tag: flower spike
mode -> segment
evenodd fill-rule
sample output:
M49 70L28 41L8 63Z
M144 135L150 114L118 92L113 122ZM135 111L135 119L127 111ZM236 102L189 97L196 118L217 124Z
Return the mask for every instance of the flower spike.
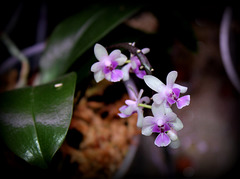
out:
M109 55L106 49L101 45L97 43L94 47L94 53L98 61L92 65L91 70L94 74L94 77L97 83L105 78L109 81L115 82L123 80L127 88L130 99L126 100L124 105L119 108L120 113L117 114L122 118L128 117L134 113L138 113L137 127L141 128L142 135L149 136L153 133L158 133L154 143L157 147L166 147L173 141L178 140L177 132L183 128L183 123L172 110L171 107L175 102L178 109L181 109L190 104L190 95L180 96L181 93L185 93L188 88L175 83L178 75L177 71L171 71L167 76L165 84L160 80L152 75L153 70L145 54L149 52L148 47L141 50L136 47L134 42L132 43L122 43L114 45L108 48L124 48L130 52L130 58L128 61L126 56L122 54L120 50L116 49L112 51ZM149 104L151 100L148 96L142 97L143 89L140 90L138 94L134 87L126 85L131 82L129 72L135 73L138 78L143 79L147 86L156 92L152 97L153 103ZM144 116L143 108L152 110L152 116ZM121 69L117 67L122 67Z

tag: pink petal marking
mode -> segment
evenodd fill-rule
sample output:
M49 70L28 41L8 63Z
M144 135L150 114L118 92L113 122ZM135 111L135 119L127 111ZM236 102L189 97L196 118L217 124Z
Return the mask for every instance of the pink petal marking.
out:
M119 81L123 78L123 74L121 70L115 69L117 70L113 70L111 73L111 80L109 81L115 82Z
M180 94L180 89L176 88L173 88L172 90L174 94L175 94L178 99Z
M165 133L160 133L156 138L154 144L158 146L159 147L164 147L169 145L171 141L169 136Z
M187 96L184 96L178 99L176 103L177 103L178 110L179 109L181 109L186 106L190 104L190 95L185 95Z

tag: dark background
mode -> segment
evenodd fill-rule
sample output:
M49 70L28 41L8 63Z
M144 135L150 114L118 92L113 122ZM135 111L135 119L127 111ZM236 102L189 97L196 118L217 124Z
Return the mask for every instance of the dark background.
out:
M142 136L138 151L128 172L125 178L141 178L174 177L178 178L193 177L215 178L239 176L239 119L239 93L233 85L225 71L219 47L219 38L220 26L223 14L228 6L233 12L232 33L231 45L233 48L232 55L236 70L239 74L239 58L240 7L231 1L214 3L204 3L201 1L195 1L194 4L176 4L175 0L167 4L160 4L149 1L145 3L142 12L151 12L158 20L158 28L156 33L152 34L146 34L131 28L127 24L122 24L100 41L104 44L110 44L123 39L127 41L136 40L139 48L149 47L151 51L147 56L155 70L155 75L165 82L165 77L170 70L177 70L179 73L178 82L189 87L188 94L191 95L191 105L182 111L175 110L184 123L184 128L179 133L179 137L182 144L178 147L158 148L153 145L153 138L147 138ZM66 18L75 14L88 5L95 2L82 3L76 1L70 2L66 1L54 2L35 1L29 2L17 2L3 1L0 6L0 33L7 32L9 36L21 50L38 43L46 41L56 25ZM38 171L38 169L29 166L20 159L13 157L20 165L23 164L23 168L14 167L10 164L6 168L13 171L28 170ZM5 46L0 41L0 65L4 64L10 56ZM34 62L30 62L33 68L32 74L38 70L38 58ZM20 68L19 63L14 63L9 68ZM7 71L0 72L1 77L6 75ZM50 171L42 171L43 176ZM86 53L93 53L91 49ZM38 26L41 21L42 25Z

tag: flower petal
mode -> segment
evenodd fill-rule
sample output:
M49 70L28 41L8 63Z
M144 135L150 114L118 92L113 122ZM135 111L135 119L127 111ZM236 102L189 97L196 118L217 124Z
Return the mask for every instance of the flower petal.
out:
M91 66L91 70L92 72L96 72L102 70L102 63L101 62L97 62L95 63Z
M121 51L117 49L115 50L113 50L109 55L109 57L112 59L110 60L115 60L115 59L120 57L121 53Z
M167 102L171 105L175 103L176 101L170 97L167 97Z
M143 110L139 109L137 111L138 116L137 123L137 127L142 128L143 126L143 122L144 118L143 114Z
M154 144L158 146L159 147L165 147L169 145L171 141L169 136L165 133L160 133L156 138Z
M172 128L177 131L181 130L183 128L183 124L181 120L178 118L175 119L177 120L170 122L172 123L170 123Z
M111 73L113 72L110 72L105 74L105 79L109 81L111 81Z
M123 106L120 108L119 109L120 112L124 114L129 116L135 112L137 111L135 107L131 105L132 106Z
M132 100L125 100L125 103L128 105L133 105L137 106L137 102Z
M159 133L161 133L161 131L158 125L154 125L153 130L152 128L152 132Z
M151 75L146 75L143 77L146 84L152 89L157 92L161 92L162 90L165 86L159 79Z
M146 74L146 71L144 70L134 70L134 72L138 78L143 79L143 78Z
M141 102L139 101L141 101L141 97L144 91L145 90L141 89L140 90L137 97L137 101Z
M177 71L172 71L168 73L166 81L166 85L171 88L172 88L176 80L178 74Z
M126 65L121 69L123 73L123 81L125 81L129 80L129 73L131 66L130 62L129 64Z
M106 49L104 49L106 48L101 45L97 43L96 45L95 43L94 49L94 53L96 57L99 61L103 60L103 57L108 56L108 53Z
M120 56L118 58L114 59L114 60L118 62L118 66L119 64L120 66L124 64L126 62L127 58L124 54L120 54Z
M142 134L146 136L150 136L152 134L152 130L155 124L154 122L154 118L152 116L148 116L143 119L142 128Z
M137 98L139 94L138 95L137 90L135 86L131 85L127 85L127 89L129 94L131 97L130 99L132 99L136 101L139 99ZM133 82L129 80L130 81L128 81L125 83L131 82Z
M165 112L165 108L163 104L158 104L154 102L152 105L152 112L154 116L154 117L159 118L163 118Z
M144 48L141 50L143 54L146 54L150 52L150 49L148 48Z
M172 141L176 141L178 138L178 137L175 131L171 130L170 129L167 133L167 134L170 138Z
M126 115L122 113L118 113L118 116L122 118L126 118L130 116L131 115Z
M123 78L123 74L121 70L115 69L117 70L113 70L111 73L111 80L110 81L114 82L118 82L119 81Z
M143 103L147 104L150 103L150 98L146 96L144 97L142 97L139 102L139 103Z
M103 72L101 71L96 72L94 74L94 78L97 83L104 79L105 76Z
M162 104L165 99L165 97L166 97L164 93L160 92L158 93L153 95L153 97L152 97L154 102L157 104Z
M178 99L180 94L180 89L176 88L173 88L172 90L174 94L175 94Z
M173 86L173 88L177 88L180 89L180 93L185 93L186 92L188 88L184 86L182 86L178 84L175 83Z
M185 95L187 96L184 96L178 99L176 103L177 104L177 108L180 109L181 109L186 106L190 104L190 95Z
M132 67L133 71L134 70L140 69L139 68L141 64L141 63L137 56L132 56L130 59L131 62L130 63Z
M165 120L167 121L171 121L169 122L174 121L175 121L177 117L177 115L176 114L172 112L168 112L165 116Z

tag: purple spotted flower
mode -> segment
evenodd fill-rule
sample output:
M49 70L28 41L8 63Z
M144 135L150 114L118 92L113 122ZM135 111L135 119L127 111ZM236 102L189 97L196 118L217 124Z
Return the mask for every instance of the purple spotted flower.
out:
M127 104L119 108L119 111L122 112L118 114L121 118L125 118L130 116L134 113L137 113L138 115L137 125L138 127L142 127L143 118L143 107L139 106L139 104L146 104L150 102L150 98L148 97L141 97L143 93L143 89L140 90L139 94L138 94L131 88L130 88L134 95L133 94L132 100L126 100L125 103Z
M123 77L123 73L120 69L116 69L117 67L122 65L126 62L127 58L126 56L122 54L120 50L116 50L112 51L108 56L108 54L107 50L101 45L100 44L96 44L94 47L94 53L99 62L94 63L91 67L91 71L94 72L94 77L97 83L105 78L109 81L114 82L120 81Z
M180 119L178 118L177 118L176 114L172 112L171 108L165 107L164 104L160 104L153 103L152 108L152 110L153 116L149 116L145 117L143 121L142 134L146 136L150 136L153 133L158 133L158 135L155 140L154 143L159 147L164 147L169 145L172 139L173 141L177 139L176 131L182 130L183 126L183 125Z
M143 76L147 75L146 74L145 70L142 70L140 69L141 63L137 56L131 55L130 62L122 68L123 74L124 72L123 80L125 81L129 79L129 73L131 72L135 73L138 78L143 79ZM149 48L145 48L141 50L143 54L145 54L149 52L150 50Z
M184 93L187 91L187 87L182 86L175 83L175 81L177 77L177 72L175 71L171 71L167 76L166 82L167 81L166 85L162 83L159 79L153 76L149 75L145 75L144 78L145 83L152 89L157 92L154 96L153 94L153 101L158 104L163 104L161 103L165 102L170 105L176 103L177 107L180 109L190 104L190 95L182 96L184 97L179 97L180 95L180 93Z

